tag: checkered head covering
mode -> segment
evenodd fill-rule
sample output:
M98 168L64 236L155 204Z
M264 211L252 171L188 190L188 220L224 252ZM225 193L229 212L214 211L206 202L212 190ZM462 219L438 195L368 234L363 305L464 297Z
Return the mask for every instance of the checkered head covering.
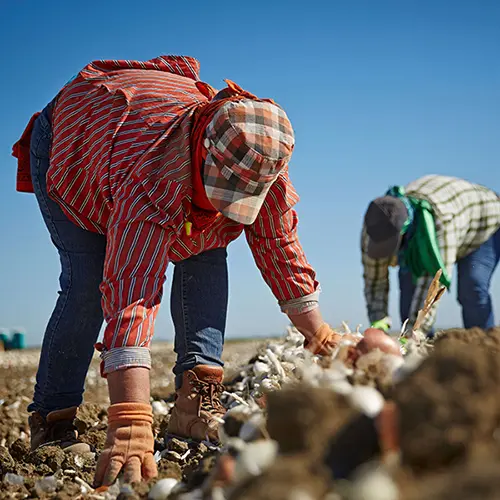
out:
M204 170L204 183L207 196L213 206L225 216L242 224L253 224L271 186L290 160L294 146L294 135L292 127L284 111L274 103L250 99L242 99L235 101L228 101L219 108L207 126L205 134L204 145L207 151Z

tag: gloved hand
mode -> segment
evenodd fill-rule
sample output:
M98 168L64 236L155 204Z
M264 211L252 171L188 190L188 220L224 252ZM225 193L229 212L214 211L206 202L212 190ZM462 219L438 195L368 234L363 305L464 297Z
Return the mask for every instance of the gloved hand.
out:
M387 333L390 329L392 325L392 321L391 321L390 317L387 316L382 319L376 321L371 324L371 327L374 328L379 329Z
M342 337L339 333L334 332L332 328L324 322L323 324L314 334L314 335L306 339L304 343L304 348L315 354L325 355L330 353L339 343Z
M154 456L154 439L152 429L152 410L151 405L142 403L118 403L110 406L108 412L108 427L105 447L98 460L95 477L95 487L108 486L114 483L119 474L123 470L125 483L140 482L142 478L146 480L157 477L157 468Z

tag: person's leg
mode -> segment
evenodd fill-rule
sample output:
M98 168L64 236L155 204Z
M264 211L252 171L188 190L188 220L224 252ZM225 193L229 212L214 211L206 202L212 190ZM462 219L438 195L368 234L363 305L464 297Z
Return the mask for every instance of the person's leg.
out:
M223 363L221 359L223 346L227 311L228 293L227 249L215 249L190 258L175 265L171 296L171 312L175 328L175 349L177 360L174 369L176 388L175 406L172 410L167 431L168 434L198 440L206 439L219 443L220 437L218 433L219 423L225 411L220 401L223 378Z
M402 324L409 318L411 306L412 301L415 290L415 286L412 280L411 272L407 270L400 267L398 272L400 295L399 308L401 324Z
M223 368L223 363L221 359L227 315L228 295L228 285L227 252L225 248L208 251L175 264L171 295L171 313L175 329L175 345L174 349L177 355L177 361L173 371L176 376L176 389L182 384L182 373L199 365L210 365Z
M500 259L500 228L492 237L472 253L457 263L458 273L458 284L457 297L458 301L462 307L462 313L464 328L479 327L485 329L495 326L492 300L489 289L493 273Z
M410 314L411 306L416 287L413 282L411 272L407 270L401 270L401 267L398 274L399 278L400 296L400 313L401 325L409 318ZM430 328L432 329L427 333L427 337L432 338L435 333L434 328Z
M46 175L49 164L49 154L52 137L50 116L46 108L35 122L31 142L31 173L35 193L43 219L60 256L61 267L59 296L45 331L37 375L33 401L27 409L31 412L36 412L43 417L54 411L81 405L85 379L103 320L99 287L102 279L106 242L106 236L87 231L73 224L64 214L57 203L47 196Z

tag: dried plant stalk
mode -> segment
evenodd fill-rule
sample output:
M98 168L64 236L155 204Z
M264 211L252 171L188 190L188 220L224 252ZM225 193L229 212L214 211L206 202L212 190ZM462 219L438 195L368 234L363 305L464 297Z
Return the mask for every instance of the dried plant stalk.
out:
M413 331L418 330L429 313L431 308L438 302L444 293L446 289L444 286L440 285L439 281L442 273L442 269L439 269L436 274L429 288L424 304L423 308L418 312L417 318L413 327Z

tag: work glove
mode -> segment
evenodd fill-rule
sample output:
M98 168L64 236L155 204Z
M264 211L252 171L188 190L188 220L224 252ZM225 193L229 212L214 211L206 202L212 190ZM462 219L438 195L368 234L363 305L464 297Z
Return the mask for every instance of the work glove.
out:
M339 333L334 332L332 328L328 324L324 323L311 337L306 337L304 344L304 348L310 351L314 354L324 355L329 354L337 347L342 337Z
M391 321L390 317L387 316L382 319L376 321L371 324L371 327L374 328L379 329L387 333L390 329L392 325L392 321Z
M98 460L95 477L95 487L112 485L123 470L123 478L126 483L140 482L142 478L148 480L157 476L157 468L154 456L154 439L152 429L152 410L151 405L142 403L133 403L118 403L110 406L108 412L108 427L105 447Z

